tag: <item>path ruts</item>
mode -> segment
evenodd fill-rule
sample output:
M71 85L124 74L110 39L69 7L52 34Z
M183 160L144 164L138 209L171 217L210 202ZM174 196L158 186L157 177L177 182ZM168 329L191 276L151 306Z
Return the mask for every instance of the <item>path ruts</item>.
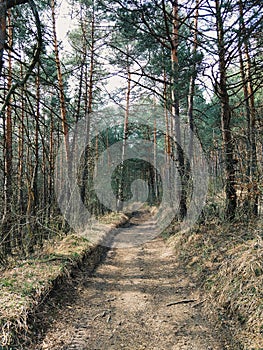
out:
M197 288L180 267L171 249L168 249L162 239L157 238L141 246L124 249L110 249L105 259L92 274L86 272L85 267L79 271L71 283L57 291L57 295L53 301L53 305L46 308L43 323L44 332L31 348L35 350L71 350L75 349L82 350L118 350L122 349L137 350L143 349L154 350L218 350L229 349L221 338L220 331L206 319L200 294Z

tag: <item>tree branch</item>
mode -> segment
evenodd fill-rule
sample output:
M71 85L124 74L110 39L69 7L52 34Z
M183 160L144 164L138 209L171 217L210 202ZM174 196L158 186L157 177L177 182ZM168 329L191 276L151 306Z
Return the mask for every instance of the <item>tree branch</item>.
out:
M19 3L24 3L28 2L30 6L32 12L34 16L37 30L37 43L35 46L33 57L29 66L26 74L23 79L17 82L13 85L12 86L8 92L3 105L1 109L0 114L1 115L8 104L13 93L18 87L24 86L31 75L36 64L39 60L42 47L42 35L41 24L37 9L35 4L33 0L9 0L11 4L12 3L15 4L15 5Z

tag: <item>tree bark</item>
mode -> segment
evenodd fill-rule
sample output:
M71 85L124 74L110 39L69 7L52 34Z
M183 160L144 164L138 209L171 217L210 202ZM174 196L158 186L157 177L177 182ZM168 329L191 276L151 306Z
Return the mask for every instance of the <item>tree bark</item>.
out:
M7 105L6 117L4 120L4 203L3 207L2 228L3 241L4 251L6 254L10 254L12 249L11 241L12 217L12 211L13 189L12 183L13 169L13 158L12 135L12 107L10 103ZM8 50L8 66L7 89L9 90L12 85L12 61L11 50ZM12 40L13 32L11 24L11 14L9 10L8 15L8 44L11 49L12 45Z
M86 146L84 154L83 167L82 175L81 192L81 197L83 202L85 203L87 194L87 182L89 175L89 168L91 168L89 165L89 145L90 121L92 110L93 98L94 76L95 54L95 14L94 1L92 1L91 25L90 30L91 30L90 47L90 59L89 70L87 70L87 64L84 69L85 85L84 110L86 121L86 137L85 144ZM83 17L81 26L83 35L83 49L84 53L83 62L85 64L88 49L87 44L87 31L86 27L87 25L86 21Z
M22 88L21 95L21 118L19 126L18 135L18 145L17 149L18 157L18 161L17 184L17 197L19 220L19 224L17 240L17 244L19 248L23 250L23 234L22 225L24 222L24 197L23 188L24 166L24 127L25 111L24 92L24 88ZM21 77L23 77L23 66L21 63Z
M245 58L246 60L244 65L242 53L242 45L240 45L240 56L241 74L243 82L244 88L244 96L246 105L247 127L247 135L249 147L248 152L248 173L250 180L251 185L248 189L250 193L250 200L252 203L252 208L251 213L257 216L258 214L258 202L259 198L258 194L257 175L257 162L256 139L256 116L254 96L254 89L252 81L251 66L251 60L249 50L249 45L247 37L247 33L244 17L243 4L241 0L239 0L240 28L244 38L243 43Z
M117 211L119 211L123 210L124 190L125 175L124 168L124 163L126 154L126 150L128 137L128 131L129 115L130 105L131 83L131 76L129 59L128 50L129 50L127 47L127 79L126 100L125 112L124 125L123 135L122 150L121 167L120 176L120 181L118 190L117 203Z
M53 217L54 207L54 201L53 203L54 195L54 166L55 168L54 154L55 150L54 149L54 118L53 113L51 113L50 118L49 142L49 155L48 160L49 164L48 181L47 180L48 186L48 220L52 215Z
M194 21L193 36L193 41L192 54L194 62L193 61L192 71L189 84L188 103L188 109L187 113L190 132L189 133L189 159L191 160L193 156L193 141L194 123L193 116L194 102L195 82L197 74L196 69L196 64L195 57L197 52L198 44L198 28L199 6L199 0L196 0L196 5Z
M220 78L218 86L218 93L221 105L221 124L223 147L225 167L225 188L226 202L225 215L227 220L233 220L235 217L237 202L237 198L235 184L235 169L233 155L233 144L231 128L231 111L227 83L227 67L225 43L223 22L221 12L221 5L219 0L215 0L216 12L217 41L219 61L219 72Z
M168 168L169 170L171 154L170 133L170 127L168 110L167 103L168 99L167 92L167 77L165 67L164 68L163 74L164 84L163 90L164 108L165 128L166 128L165 141L164 139L165 145L165 152L166 160Z
M173 16L172 25L172 48L171 52L172 78L172 116L174 120L174 133L176 144L177 151L178 169L180 175L181 181L181 192L179 212L179 219L183 220L187 213L187 194L186 183L187 183L185 167L185 159L183 148L182 150L181 134L180 117L178 85L179 81L179 62L178 57L179 35L179 13L178 0L174 0L173 3L173 7L172 12Z
M69 163L69 147L68 130L67 115L66 108L66 104L64 88L62 73L60 60L59 53L56 24L55 5L55 0L51 0L52 22L53 36L53 40L55 59L57 70L57 75L59 92L60 102L60 109L62 124L62 128L63 132L64 140L66 155L66 159Z

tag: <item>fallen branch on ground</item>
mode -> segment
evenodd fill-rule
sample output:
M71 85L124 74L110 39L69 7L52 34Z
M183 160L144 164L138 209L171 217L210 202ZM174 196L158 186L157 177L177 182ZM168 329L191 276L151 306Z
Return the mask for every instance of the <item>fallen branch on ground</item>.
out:
M193 307L193 308L198 306L202 304L207 300L205 299L202 300L191 306Z
M179 304L184 304L194 302L198 300L196 299L185 299L183 300L182 300L171 302L165 305L167 306L167 307Z

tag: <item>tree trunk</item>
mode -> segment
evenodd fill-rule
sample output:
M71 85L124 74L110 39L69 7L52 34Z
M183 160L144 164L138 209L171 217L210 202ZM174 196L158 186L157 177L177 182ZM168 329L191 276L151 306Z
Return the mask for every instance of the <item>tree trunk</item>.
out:
M246 169L243 173L245 174L245 178L243 181L245 182L247 190L248 190L248 194L247 198L244 199L243 207L248 214L250 211L250 202L249 198L251 193L250 185L251 171L251 145L250 118L251 120L250 113L249 100L247 84L245 71L245 67L243 58L242 49L242 43L240 39L239 48L239 56L240 70L243 88L244 99L245 107L245 113L247 125L246 136Z
M12 137L12 107L9 100L6 113L6 117L4 120L4 201L3 206L2 229L3 243L4 249L3 249L6 254L10 254L12 249L11 241L12 237L11 235L12 223L12 210L13 190L12 185L13 167L13 163L12 156L13 158ZM8 92L12 85L12 61L11 50L8 50L8 71L7 86ZM11 22L11 14L9 10L8 15L8 44L11 49L12 46L12 35L13 37Z
M226 205L225 213L226 219L232 220L235 216L236 209L237 203L237 199L235 185L235 171L233 155L233 144L230 121L231 123L231 111L227 86L227 75L226 68L227 64L226 59L226 53L224 37L224 33L223 22L221 14L221 8L219 0L215 0L216 10L217 43L218 47L219 63L219 68L220 80L218 86L218 92L220 100L221 106L221 125L223 145L224 158L225 166L225 183Z
M128 61L128 47L127 49L127 79L126 100L125 114L124 123L123 137L122 148L122 153L121 164L120 179L118 191L117 202L117 211L119 211L123 210L124 190L125 175L124 166L124 162L126 154L126 150L128 137L128 131L129 115L130 105L131 83L131 79L130 64Z
M59 52L57 36L56 25L55 3L55 0L51 0L52 19L53 39L54 50L56 66L57 68L57 75L59 92L60 102L60 109L62 124L62 128L63 132L64 140L66 155L66 159L69 163L69 148L68 129L67 116L66 107L66 103L64 89L62 74L61 65L59 56Z
M185 167L185 159L184 152L182 148L181 138L181 134L179 102L179 90L178 86L179 80L179 65L178 56L179 34L179 15L178 0L173 1L173 5L172 38L172 47L171 54L172 74L172 116L174 120L174 131L176 143L178 164L178 170L180 175L181 181L181 194L179 210L179 219L183 220L187 213L187 204L186 206L187 198L187 183Z
M199 0L196 0L196 7L194 21L193 36L193 40L192 55L194 62L193 61L192 71L189 84L188 103L188 109L187 113L190 132L189 133L189 159L191 160L193 156L193 140L194 124L193 115L194 101L195 83L196 75L197 77L195 57L197 52L198 42L198 36L197 38L198 31L198 27L199 5Z
M2 73L3 66L4 62L3 59L4 51L4 47L6 40L6 8L4 5L4 0L2 0L0 4L0 76Z
M85 144L86 146L84 154L83 167L82 175L81 192L81 197L83 202L86 203L87 189L87 182L91 168L89 160L89 146L90 120L92 111L93 97L94 74L95 54L95 14L94 1L92 1L91 27L91 31L90 46L90 59L89 72L86 65L84 69L85 85L84 110L86 121L86 137ZM87 46L87 30L86 28L87 24L85 19L82 19L83 47L84 54L83 61L84 65L86 60L88 47Z
M36 219L39 202L38 193L38 184L39 162L39 131L40 109L40 91L39 64L38 67L36 81L36 107L34 129L34 152L28 158L30 165L31 171L28 176L30 176L28 180L28 192L27 215L27 226L28 232L27 236L28 238L27 247L27 251L29 254L33 252L35 244L38 242L41 243L42 241L42 237L37 236L38 232L36 223Z
M164 110L165 126L166 130L165 139L165 152L166 160L168 168L169 170L171 154L170 133L170 127L168 110L167 103L168 99L167 92L167 78L165 68L164 69L163 75L164 83L163 95L164 101Z
M17 150L18 156L18 161L17 184L17 197L19 220L19 225L17 237L17 244L19 248L23 250L23 233L22 226L24 222L23 215L24 217L24 197L23 188L24 166L24 124L25 114L24 91L24 87L22 87L21 96L21 118L19 126L18 135L18 146ZM21 77L23 77L23 66L21 63Z
M50 117L50 121L49 142L49 155L48 159L49 163L48 184L48 218L53 215L54 208L54 204L53 200L54 196L54 162L54 134L54 118L53 113L51 113Z
M157 131L156 120L154 120L153 140L154 146L154 155L153 160L154 182L154 203L156 204L159 199L159 191L158 180L157 161L157 152L158 148L157 141Z
M254 95L254 89L252 81L251 66L251 60L249 50L249 45L247 37L247 32L244 19L243 2L239 0L240 28L244 38L243 42L246 61L246 64L244 64L242 53L242 45L240 45L240 57L241 73L244 86L244 96L246 105L247 125L247 132L249 144L248 160L249 164L249 168L248 173L250 178L251 190L249 187L250 195L250 199L252 203L252 208L251 213L258 216L258 202L259 198L258 194L257 177L257 162L256 139L256 117Z

